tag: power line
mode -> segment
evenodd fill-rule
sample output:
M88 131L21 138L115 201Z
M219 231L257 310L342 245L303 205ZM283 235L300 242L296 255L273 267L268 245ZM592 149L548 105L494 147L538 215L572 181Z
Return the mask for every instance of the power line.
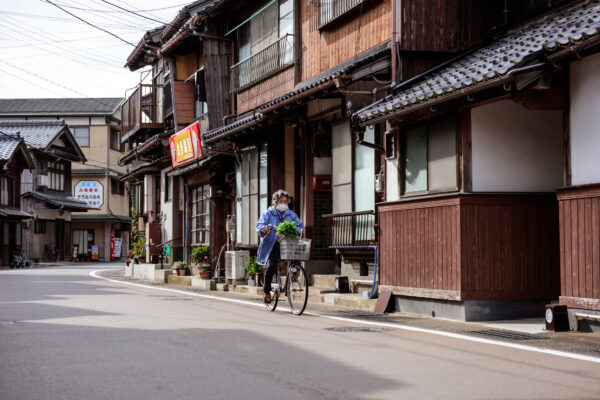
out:
M49 0L43 0L46 2L58 8L64 12L84 22L89 25L106 33L116 38L121 41L130 45L133 47L136 47L136 45L114 34L87 21L81 18L59 6Z
M60 22L83 24L83 22L76 20L64 18L33 14L24 13L7 11L0 11L0 14L10 15L23 17L30 18L49 20ZM138 30L141 28L138 26L118 24L106 24L102 23L97 25L99 25L108 27L121 28L127 27L133 29ZM46 0L40 0L44 2Z
M165 22L161 21L148 17L142 15L135 12L119 6L106 0L100 0L103 2L112 5L112 6L142 18L146 19L163 24L167 24Z
M18 79L28 83L38 88L40 88L50 93L61 96L61 97L65 95L60 93L59 93L45 87L39 84L35 83L32 82L20 76L11 73L1 68L0 67L0 71L1 71Z
M107 13L122 13L125 11L111 10L103 10L89 9L68 5L61 3L57 3L64 7L78 10L83 11L89 11ZM175 8L184 6L190 3L184 3L182 4L166 7L158 8L143 10L137 10L135 11L142 12L146 12L157 11Z
M148 29L147 21L142 22L135 18L129 15L111 15L103 13L97 14L97 11L102 11L100 10L94 11L86 11L90 14L108 21L128 24L132 24L136 25L140 29L144 30ZM113 9L107 5L96 0L87 0L92 1L102 7L108 9ZM71 3L74 3L79 5L86 6L87 4L80 1L74 0L70 0Z

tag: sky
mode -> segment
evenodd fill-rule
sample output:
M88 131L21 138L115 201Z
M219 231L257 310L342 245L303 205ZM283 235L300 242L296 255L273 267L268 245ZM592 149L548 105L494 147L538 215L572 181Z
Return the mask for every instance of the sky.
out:
M0 0L0 98L51 98L74 97L125 97L127 89L134 87L140 82L140 70L133 72L124 67L127 57L146 31L171 21L180 9L192 0ZM108 32L93 27L51 4L47 1L57 5L76 16ZM132 11L143 16L137 16L127 11Z

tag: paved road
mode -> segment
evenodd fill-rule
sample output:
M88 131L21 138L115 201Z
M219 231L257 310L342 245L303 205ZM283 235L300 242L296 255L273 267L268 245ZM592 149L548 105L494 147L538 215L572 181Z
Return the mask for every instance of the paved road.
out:
M423 333L392 329L375 332L340 332L330 328L357 327L355 323L306 315L299 317L283 312L268 313L264 308L101 280L89 276L89 272L99 267L87 265L0 271L0 399L276 399L471 399L598 399L600 395L600 364L591 362Z

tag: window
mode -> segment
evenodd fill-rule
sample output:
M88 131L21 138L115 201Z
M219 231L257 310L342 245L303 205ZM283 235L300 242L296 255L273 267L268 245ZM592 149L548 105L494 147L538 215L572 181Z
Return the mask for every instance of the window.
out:
M90 128L88 127L70 127L71 130L75 139L79 145L79 146L84 147L89 147L90 143Z
M34 222L34 233L46 233L46 221L44 220L37 220L37 218Z
M165 202L169 202L172 201L173 197L173 179L172 175L166 174L165 175Z
M0 179L0 205L9 206L14 206L14 180L12 177L2 176Z
M262 212L266 210L268 206L268 160L267 145L265 144L259 147L259 149L255 148L242 152L236 163L236 243L246 246L254 246L258 245L258 236L255 229L258 220Z
M457 166L456 133L456 123L454 118L449 118L431 123L427 125L409 130L404 134L404 155L403 159L404 165L404 194L417 194L435 191L453 190L457 189Z
M124 195L124 190L125 192L124 186L124 182L122 182L116 179L111 179L111 194Z
M145 194L144 189L144 185L142 181L136 183L134 188L133 195L134 197L133 202L135 210L136 215L142 215L145 213L144 206L144 199L145 201L144 194Z
M312 31L321 28L362 5L367 0L312 0L309 2L310 12L310 30Z
M209 245L210 211L210 189L209 185L202 185L192 189L190 201L191 201L191 245Z
M53 190L60 191L64 191L65 177L65 164L58 161L52 161L48 162L48 166L47 171L48 169L49 184L48 188Z
M114 128L110 128L110 148L117 151L122 151L121 136L121 135L120 131Z

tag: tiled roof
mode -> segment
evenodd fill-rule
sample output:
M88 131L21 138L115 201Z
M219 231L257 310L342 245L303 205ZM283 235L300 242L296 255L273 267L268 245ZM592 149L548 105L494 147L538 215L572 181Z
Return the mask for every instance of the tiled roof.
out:
M35 149L46 149L54 140L59 133L66 129L68 132L68 127L63 120L30 120L28 121L22 120L16 121L0 121L0 130L6 133L15 133L19 132L28 147Z
M32 191L30 192L26 192L21 196L28 197L34 197L44 201L54 206L72 210L77 210L81 211L90 208L87 203L76 199L62 192L52 192Z
M362 125L367 125L371 119L390 118L398 112L424 102L451 94L509 74L513 70L524 66L542 56L547 56L561 49L585 40L600 33L600 0L593 0L588 2L581 2L536 19L509 31L489 45L480 48L445 67L426 76L420 81L387 97L383 100L356 112L353 117Z
M57 115L64 116L73 115L112 114L123 99L121 98L48 98L44 99L0 99L0 115L4 115L8 116L15 115Z
M15 133L4 133L0 132L0 161L7 161L11 159L14 153L18 146L23 140L22 138Z
M326 83L334 80L335 78L351 72L364 65L382 56L390 51L391 47L391 41L386 41L324 72L297 84L294 90L286 94L259 106L256 113L252 112L246 114L238 117L234 122L225 126L206 132L203 136L204 140L211 142L217 140L217 138L233 133L256 124L263 120L267 109L277 108L278 105L289 99L304 97L303 94Z
M71 221L112 221L131 222L131 218L127 216L116 215L110 214L90 214L84 213L86 214L71 214Z

